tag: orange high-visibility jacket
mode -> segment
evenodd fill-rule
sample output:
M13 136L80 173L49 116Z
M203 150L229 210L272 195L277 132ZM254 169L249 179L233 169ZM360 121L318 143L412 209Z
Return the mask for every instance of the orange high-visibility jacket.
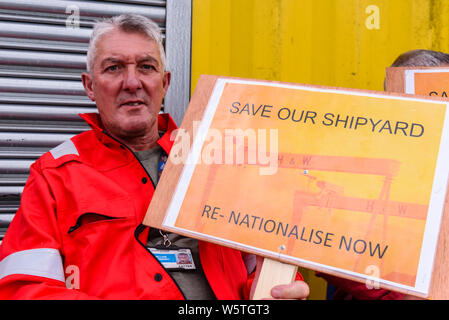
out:
M0 299L87 299L91 298L114 299L184 299L183 294L172 278L145 246L149 228L141 224L153 194L154 187L148 174L131 150L104 132L97 114L84 114L83 118L93 129L75 136L41 156L30 168L30 175L23 192L20 207L9 227L0 249ZM210 286L218 299L241 299L247 297L249 284L246 268L239 251L200 241L199 246L201 263ZM157 143L168 153L172 145L170 134L176 127L170 115L159 115L159 129L166 132Z

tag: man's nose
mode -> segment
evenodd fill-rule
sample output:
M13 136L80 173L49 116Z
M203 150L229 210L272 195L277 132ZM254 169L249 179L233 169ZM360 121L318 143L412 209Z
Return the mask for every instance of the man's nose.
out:
M137 71L136 68L132 67L128 67L124 75L123 84L123 90L134 92L137 90L142 88L141 80Z

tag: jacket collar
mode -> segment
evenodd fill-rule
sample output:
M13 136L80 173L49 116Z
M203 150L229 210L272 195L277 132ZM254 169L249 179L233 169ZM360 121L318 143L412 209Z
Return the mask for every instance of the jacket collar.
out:
M168 155L174 142L174 139L171 139L171 135L173 131L177 129L177 126L169 114L165 113L166 114L158 114L158 130L165 132L162 136L157 142L161 147ZM78 114L82 119L90 125L96 136L103 144L108 145L112 144L113 145L119 144L119 142L109 136L104 129L102 125L100 117L98 113L87 113L83 114Z

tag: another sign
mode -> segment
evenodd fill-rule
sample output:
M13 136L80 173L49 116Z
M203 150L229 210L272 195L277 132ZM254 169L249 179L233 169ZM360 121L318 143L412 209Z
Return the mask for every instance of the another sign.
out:
M391 67L386 69L386 78L385 87L386 91L420 95L437 98L448 98L449 92L449 67L418 67L414 68L408 67Z

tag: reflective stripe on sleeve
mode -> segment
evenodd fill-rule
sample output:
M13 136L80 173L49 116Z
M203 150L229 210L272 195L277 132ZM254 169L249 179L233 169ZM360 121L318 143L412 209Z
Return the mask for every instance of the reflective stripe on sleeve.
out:
M8 275L19 274L37 276L48 278L64 282L65 280L61 256L58 250L49 248L40 248L38 249L33 249L21 251L11 254L4 258L0 263L0 280Z
M78 151L72 140L69 139L49 151L53 155L54 159L57 159L65 155L73 154L74 155L79 155Z

